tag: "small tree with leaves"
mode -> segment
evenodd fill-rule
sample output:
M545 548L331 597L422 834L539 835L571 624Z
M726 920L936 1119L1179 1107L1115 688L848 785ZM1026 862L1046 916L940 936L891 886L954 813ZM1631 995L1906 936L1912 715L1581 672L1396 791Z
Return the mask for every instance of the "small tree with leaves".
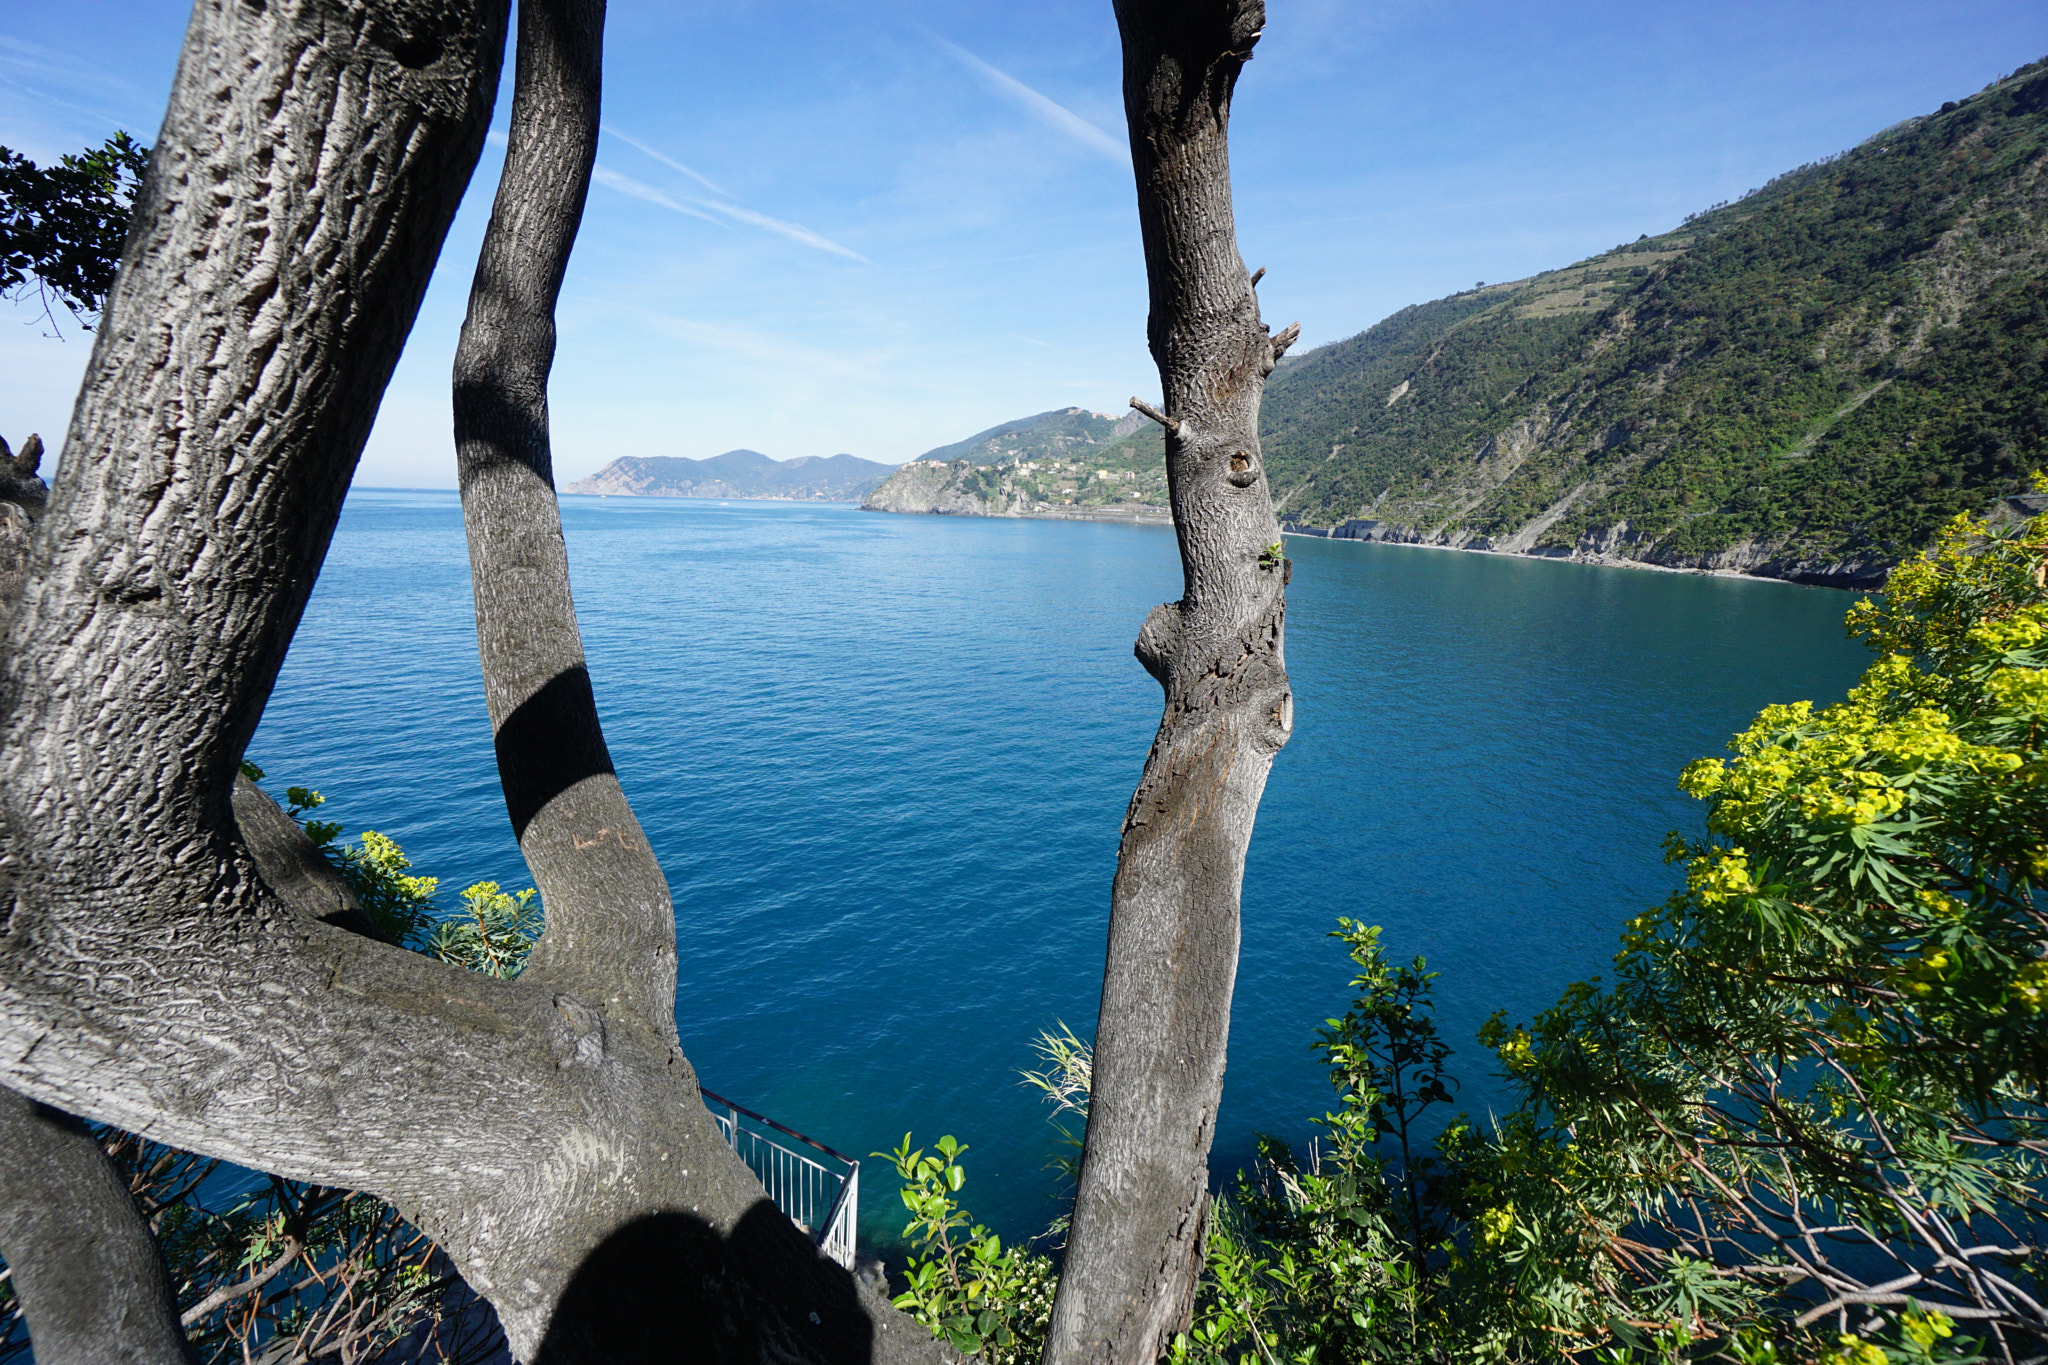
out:
M2036 1359L2048 1350L2048 1167L2048 588L2048 517L2005 532L1959 517L1925 556L1894 571L1884 598L1858 603L1847 622L1879 656L1843 704L1771 706L1718 757L1689 766L1680 785L1708 805L1706 837L1671 841L1687 883L1668 903L1629 924L1612 987L1584 982L1527 1028L1496 1019L1485 1035L1526 1100L1496 1141L1472 1148L1499 1316L1581 1349L1680 1349L1761 1362L1830 1353L1848 1359Z
M0 296L17 297L33 289L42 303L45 318L55 322L49 307L53 300L65 307L86 331L91 329L111 289L129 229L131 205L147 164L149 148L120 130L99 147L61 157L47 168L5 147L0 147Z

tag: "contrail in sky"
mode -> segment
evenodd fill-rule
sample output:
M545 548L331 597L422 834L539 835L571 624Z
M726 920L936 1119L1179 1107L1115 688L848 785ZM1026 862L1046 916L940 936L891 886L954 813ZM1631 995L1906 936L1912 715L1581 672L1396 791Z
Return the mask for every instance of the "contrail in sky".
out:
M719 195L725 196L729 193L704 175L610 125L601 125L601 131L606 135L616 138L661 163L696 180L706 188Z
M809 246L864 263L869 263L867 258L799 224L777 219L736 205L704 200L693 201L705 208Z
M933 39L970 70L981 76L995 89L1041 122L1076 139L1116 161L1128 164L1129 154L1127 146L1058 103L943 37L933 34Z
M770 232L807 246L866 264L867 258L802 225L782 220L733 204L691 197L678 199L640 181L600 165L592 170L595 182L622 194L709 222L726 225L717 215Z
M593 169L593 178L597 183L624 194L690 216L723 226L718 219L696 207L680 202L649 185L599 165Z

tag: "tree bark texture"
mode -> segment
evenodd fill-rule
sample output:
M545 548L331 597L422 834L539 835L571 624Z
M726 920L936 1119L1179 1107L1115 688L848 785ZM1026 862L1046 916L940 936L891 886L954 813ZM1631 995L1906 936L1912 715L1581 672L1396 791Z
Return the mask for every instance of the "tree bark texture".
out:
M868 1295L771 1208L697 1101L694 1075L674 1041L672 931L657 874L629 861L593 871L606 896L579 906L548 821L563 784L557 717L506 745L528 705L517 670L493 685L513 700L499 727L500 749L540 774L507 782L515 818L549 891L550 935L531 980L495 981L367 938L257 810L233 800L236 765L266 701L326 550L352 470L483 142L504 44L503 0L199 0L19 607L7 624L0 754L0 1080L23 1095L163 1142L303 1181L372 1191L436 1239L497 1311L524 1360L655 1361L681 1353L722 1361L937 1359L930 1335ZM550 680L574 651L573 635L536 644ZM638 834L600 811L625 854Z
M574 609L551 460L546 388L556 345L554 308L583 211L598 141L604 0L521 0L514 104L505 167L479 261L454 369L455 435L486 699L509 816L546 908L546 930L526 974L605 1005L611 1018L675 1043L676 941L672 907L664 876L624 796L601 732Z
M5 1090L0 1090L0 1248L28 1325L38 1365L189 1365L194 1360L180 1326L173 1289L159 1248L119 1174L81 1122Z
M1165 690L1164 714L1125 819L1113 888L1107 958L1094 1055L1094 1083L1075 1211L1045 1356L1050 1365L1151 1365L1187 1322L1202 1256L1207 1206L1207 1160L1222 1083L1239 938L1239 902L1246 849L1271 762L1292 731L1292 701L1283 658L1285 563L1257 436L1263 382L1299 328L1270 337L1236 246L1226 144L1234 82L1265 22L1259 0L1116 0L1124 51L1124 90L1150 290L1149 343L1163 383L1168 477L1186 589L1182 598L1150 612L1134 652Z

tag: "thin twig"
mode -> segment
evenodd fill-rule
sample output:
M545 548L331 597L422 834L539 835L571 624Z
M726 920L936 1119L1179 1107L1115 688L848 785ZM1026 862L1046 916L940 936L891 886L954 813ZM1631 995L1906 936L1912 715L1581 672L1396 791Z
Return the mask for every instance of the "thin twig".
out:
M299 1256L304 1248L297 1238L288 1236L284 1240L285 1252L262 1271L236 1285L218 1289L181 1315L180 1327L189 1329L224 1305L238 1298L261 1289L279 1274Z
M1159 423L1170 433L1179 434L1182 424L1176 419L1170 417L1155 407L1134 396L1129 401L1129 406L1144 415Z

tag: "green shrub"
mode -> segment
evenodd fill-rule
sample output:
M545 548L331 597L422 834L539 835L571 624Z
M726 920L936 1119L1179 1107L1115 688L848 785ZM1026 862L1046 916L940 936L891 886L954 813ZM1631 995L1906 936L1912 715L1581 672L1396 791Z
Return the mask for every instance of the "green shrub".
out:
M958 1158L968 1148L949 1135L940 1138L934 1156L912 1147L908 1132L896 1150L870 1154L890 1160L903 1184L899 1194L911 1217L902 1234L913 1246L905 1271L906 1289L892 1301L964 1355L976 1356L995 1365L1027 1365L1040 1357L1050 1316L1054 1279L1050 1260L1016 1246L1005 1248L999 1236L972 1221L955 1199L967 1178Z

